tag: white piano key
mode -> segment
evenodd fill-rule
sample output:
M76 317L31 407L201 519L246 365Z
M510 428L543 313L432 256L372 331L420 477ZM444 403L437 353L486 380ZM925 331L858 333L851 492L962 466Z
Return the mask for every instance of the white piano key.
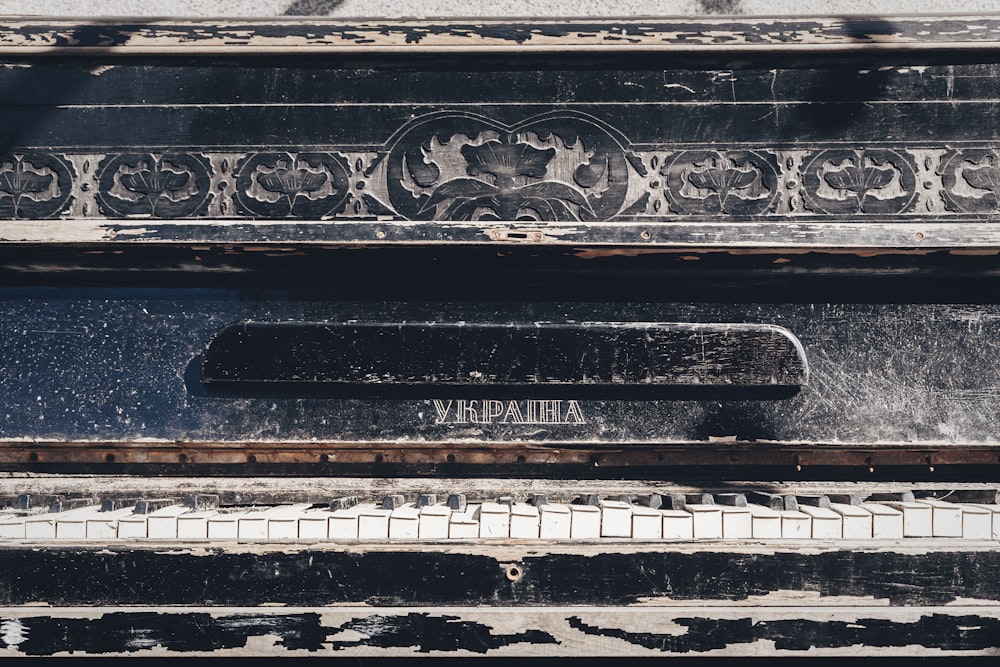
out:
M0 538L23 539L25 536L25 525L26 517L12 516L0 519Z
M376 509L376 505L369 503L364 503L347 508L334 510L329 521L329 539L336 540L358 539L360 516L362 512ZM386 522L386 538L388 534L388 527Z
M752 517L752 537L755 539L776 539L782 537L782 517L777 511L763 505L749 504L747 508L750 512Z
M792 510L779 510L778 513L781 518L782 539L811 539L812 534L811 517L804 512Z
M612 500L604 500L600 502L601 516L601 537L631 537L632 521L632 507L630 503Z
M1000 539L1000 504L986 504L980 506L990 511L992 515L992 520L991 539L995 540ZM0 530L2 530L2 525L0 525Z
M119 519L117 530L117 535L118 539L124 539L147 538L148 534L148 514L131 514Z
M672 540L688 540L693 539L693 517L691 513L681 510L659 510L662 516L662 535L663 539Z
M747 539L752 538L753 534L752 529L752 523L753 515L747 507L725 506L719 506L722 512L722 531L724 539Z
M962 509L962 537L965 539L991 539L992 531L993 512L981 505L969 503L963 503L959 505Z
M509 537L510 515L510 506L500 503L486 502L479 506L479 512L478 519L480 523L480 530L479 537L488 539Z
M69 540L73 539L78 540L86 540L86 534L87 514L78 512L74 513L66 512L66 516L56 519L54 523L55 532L53 536L56 539ZM99 508L94 508L93 513L96 514L99 510Z
M903 537L932 537L934 533L934 515L930 505L925 503L896 501L887 501L882 504L903 512Z
M418 539L423 540L428 540L445 539L449 538L449 526L451 519L452 510L445 504L438 504L434 505L428 505L420 508L419 524L418 529Z
M330 510L323 508L305 510L299 517L298 522L298 531L299 539L306 540L326 540L329 536L329 521L333 514Z
M902 539L904 535L904 516L902 511L881 503L864 503L860 506L872 513L872 537L876 539Z
M75 534L82 533L85 537L85 522L80 521L83 517L99 508L99 506L73 509L63 512L41 514L27 517L25 524L25 538L30 539L55 539L57 535L57 524L61 521L66 522L65 532L71 531ZM74 528L69 528L72 523Z
M571 522L570 539L596 539L600 538L601 532L601 512L600 508L592 505L569 505L571 516Z
M209 517L207 521L207 535L209 540L220 539L232 539L234 540L239 538L239 526L240 518L249 513L249 511L241 511L239 512L224 512L217 513Z
M931 515L932 537L962 537L962 508L956 504L936 499L928 498L915 501L930 507L932 511Z
M147 524L147 536L151 539L176 539L178 536L178 517L192 511L189 507L181 505L173 505L155 510L148 515Z
M662 539L663 535L663 517L660 510L644 506L638 505L631 508L631 518L632 522L631 531L631 535L632 539Z
M55 527L55 539L68 539L85 540L87 535L87 520L93 516L100 514L100 505L63 512L57 516ZM125 513L130 513L131 509Z
M270 541L295 540L299 539L299 518L312 506L308 504L293 504L273 508L267 511L266 539Z
M540 532L540 513L538 508L533 505L526 503L516 503L511 506L510 517L510 537L520 539L535 539L539 538Z
M46 514L35 515L27 517L24 524L24 536L28 539L54 539L56 532L56 525L57 515L54 513L44 513Z
M368 506L361 510L358 516L358 539L364 540L369 539L381 540L389 538L389 521L392 511L379 506Z
M86 540L100 540L104 541L116 539L118 531L118 524L121 518L128 516L132 513L132 508L122 508L124 509L102 512L98 511L86 519Z
M186 513L177 517L177 539L189 539L200 540L208 538L208 520L218 514L218 510L205 510ZM121 522L119 522L119 533L121 529Z
M808 515L811 519L811 535L812 539L842 539L843 535L843 520L842 515L831 509L820 507L805 505L799 505L799 511Z
M480 530L479 522L477 518L479 507L476 505L467 505L465 511L453 511L450 518L449 529L449 539L461 539L478 538Z
M872 513L862 507L845 503L831 503L831 509L842 517L842 539L869 539L873 537L873 520Z
M723 535L722 514L721 507L714 505L696 505L686 505L684 510L692 515L694 539L720 539Z
M540 523L539 537L543 539L570 539L571 533L572 515L569 507L561 504L546 504L539 507Z
M412 503L408 503L391 511L389 522L389 531L388 535L389 539L413 540L418 539L419 533L420 511Z
M272 508L265 508L261 509L253 509L239 515L237 521L237 538L243 540L266 540L268 537L268 518Z
M903 524L903 537L933 537L933 518L931 506L925 503L896 501L884 501L884 505L902 512Z

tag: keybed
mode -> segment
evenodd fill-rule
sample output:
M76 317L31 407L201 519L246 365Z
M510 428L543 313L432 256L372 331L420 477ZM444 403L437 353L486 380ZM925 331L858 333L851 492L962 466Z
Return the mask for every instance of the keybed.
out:
M408 500L403 494L392 494L376 500L348 496L320 503L293 503L264 506L220 506L209 497L190 496L182 502L140 500L130 507L120 507L108 502L67 509L55 504L49 511L11 508L0 511L0 543L20 540L55 541L181 540L186 541L332 541L567 540L697 541L702 540L900 540L910 538L933 538L963 540L1000 540L1000 505L989 491L939 493L924 497L906 491L833 497L847 502L831 502L829 496L748 493L654 493L608 497L587 493L567 502L551 502L542 494L518 500L510 496L469 502L462 493L440 498L426 493ZM955 495L954 501L940 498Z

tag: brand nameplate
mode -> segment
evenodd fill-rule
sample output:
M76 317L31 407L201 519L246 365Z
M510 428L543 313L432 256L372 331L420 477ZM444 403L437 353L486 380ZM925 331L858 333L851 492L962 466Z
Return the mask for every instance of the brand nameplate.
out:
M486 399L460 400L433 400L436 424L456 423L493 424L497 423L516 424L582 424L586 423L580 404L575 400L490 400Z

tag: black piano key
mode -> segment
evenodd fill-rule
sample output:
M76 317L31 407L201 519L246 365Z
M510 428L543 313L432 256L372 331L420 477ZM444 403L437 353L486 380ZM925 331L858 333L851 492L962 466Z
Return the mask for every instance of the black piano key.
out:
M761 505L777 511L788 510L796 510L798 506L794 496L790 495L759 492L752 492L746 494L748 501L758 505Z
M721 493L714 495L715 503L719 505L723 505L737 507L746 507L748 503L746 495L741 493Z
M168 498L163 498L159 499L146 499L140 500L135 504L134 513L137 514L148 514L156 510L166 507L179 504L176 499Z
M654 493L653 493L638 497L638 504L655 509L661 508L664 504L664 499L660 494Z
M220 496L213 494L192 494L185 495L183 502L184 506L195 510L217 509L220 504Z
M394 510L403 506L405 502L404 496L400 494L389 494L384 497L381 504L383 509Z
M715 501L712 494L704 493L694 493L692 494L686 494L685 499L687 504L696 505L714 505Z
M416 503L417 508L432 506L437 504L437 499L436 495L432 494L419 494Z
M901 492L889 492L873 493L868 496L866 500L872 502L884 502L888 501L903 502L915 502L915 497L913 491L903 491Z
M345 496L330 500L328 505L330 510L332 511L351 508L359 504L360 500L357 496Z
M829 509L831 504L831 501L829 497L825 495L796 495L795 497L797 504Z
M533 494L528 503L536 507L540 507L549 503L546 494Z
M1000 504L1000 490L994 489L960 489L942 490L918 490L913 492L915 498L934 498L951 502L960 503L985 504Z
M49 512L61 512L79 508L91 506L99 504L95 498L60 498L52 499L49 505Z
M828 494L828 497L831 503L836 503L856 506L860 505L863 501L861 496L856 494Z
M63 496L43 494L21 494L15 499L14 508L17 510L28 510L51 507L52 503L62 499Z
M682 510L687 506L686 495L677 493L665 493L663 494L656 494L659 496L661 505L660 506L661 509Z
M572 501L572 504L577 505L581 505L600 506L600 498L598 494L583 494Z
M467 500L465 494L449 494L446 501L447 506L454 511L464 511L467 506Z
M496 502L500 505L505 505L509 507L513 506L513 497L508 495L504 495L497 498Z
M101 500L100 512L107 512L135 506L140 499L138 498L106 498Z
M629 504L633 504L633 497L628 494L621 494L617 496L617 501Z

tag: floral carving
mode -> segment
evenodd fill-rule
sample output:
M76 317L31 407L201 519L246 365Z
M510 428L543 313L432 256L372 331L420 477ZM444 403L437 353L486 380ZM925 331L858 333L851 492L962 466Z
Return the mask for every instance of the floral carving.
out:
M777 196L777 173L771 157L752 151L681 151L659 171L666 179L666 193L673 209L683 213L717 213L751 215L761 214L769 209Z
M197 214L204 209L210 196L209 185L209 165L203 157L187 153L161 154L129 154L112 156L104 161L98 168L99 187L98 202L107 214L122 216L146 216L166 218L186 217Z
M0 218L42 218L49 217L61 211L68 202L71 188L71 176L66 166L56 156L36 154L19 154L15 155L0 155Z
M425 220L576 221L607 219L624 209L630 172L645 168L622 149L622 142L588 116L567 112L537 117L512 126L469 114L435 114L401 133L388 155L387 178L390 199L396 210L409 218Z
M834 150L822 151L812 156L805 165L803 173L803 196L807 207L816 212L833 213L900 213L912 208L916 200L916 184L915 167L910 159L895 151L884 149L868 149L864 150Z
M292 217L321 219L329 217L343 210L349 196L349 168L343 158L329 153L265 153L248 156L236 169L237 186L236 201L240 209L251 214L266 217Z
M1000 207L1000 157L993 149L984 148L949 150L942 159L940 170L942 178L942 198L947 209L956 212L994 212Z
M518 143L509 135L503 143L493 140L478 146L462 145L461 152L467 163L466 172L475 178L458 178L447 181L435 190L420 211L436 210L436 219L477 220L577 220L583 210L592 215L592 211L583 192L562 182L547 180L531 181L546 176L546 166L556 154L555 148L541 150L526 143Z

